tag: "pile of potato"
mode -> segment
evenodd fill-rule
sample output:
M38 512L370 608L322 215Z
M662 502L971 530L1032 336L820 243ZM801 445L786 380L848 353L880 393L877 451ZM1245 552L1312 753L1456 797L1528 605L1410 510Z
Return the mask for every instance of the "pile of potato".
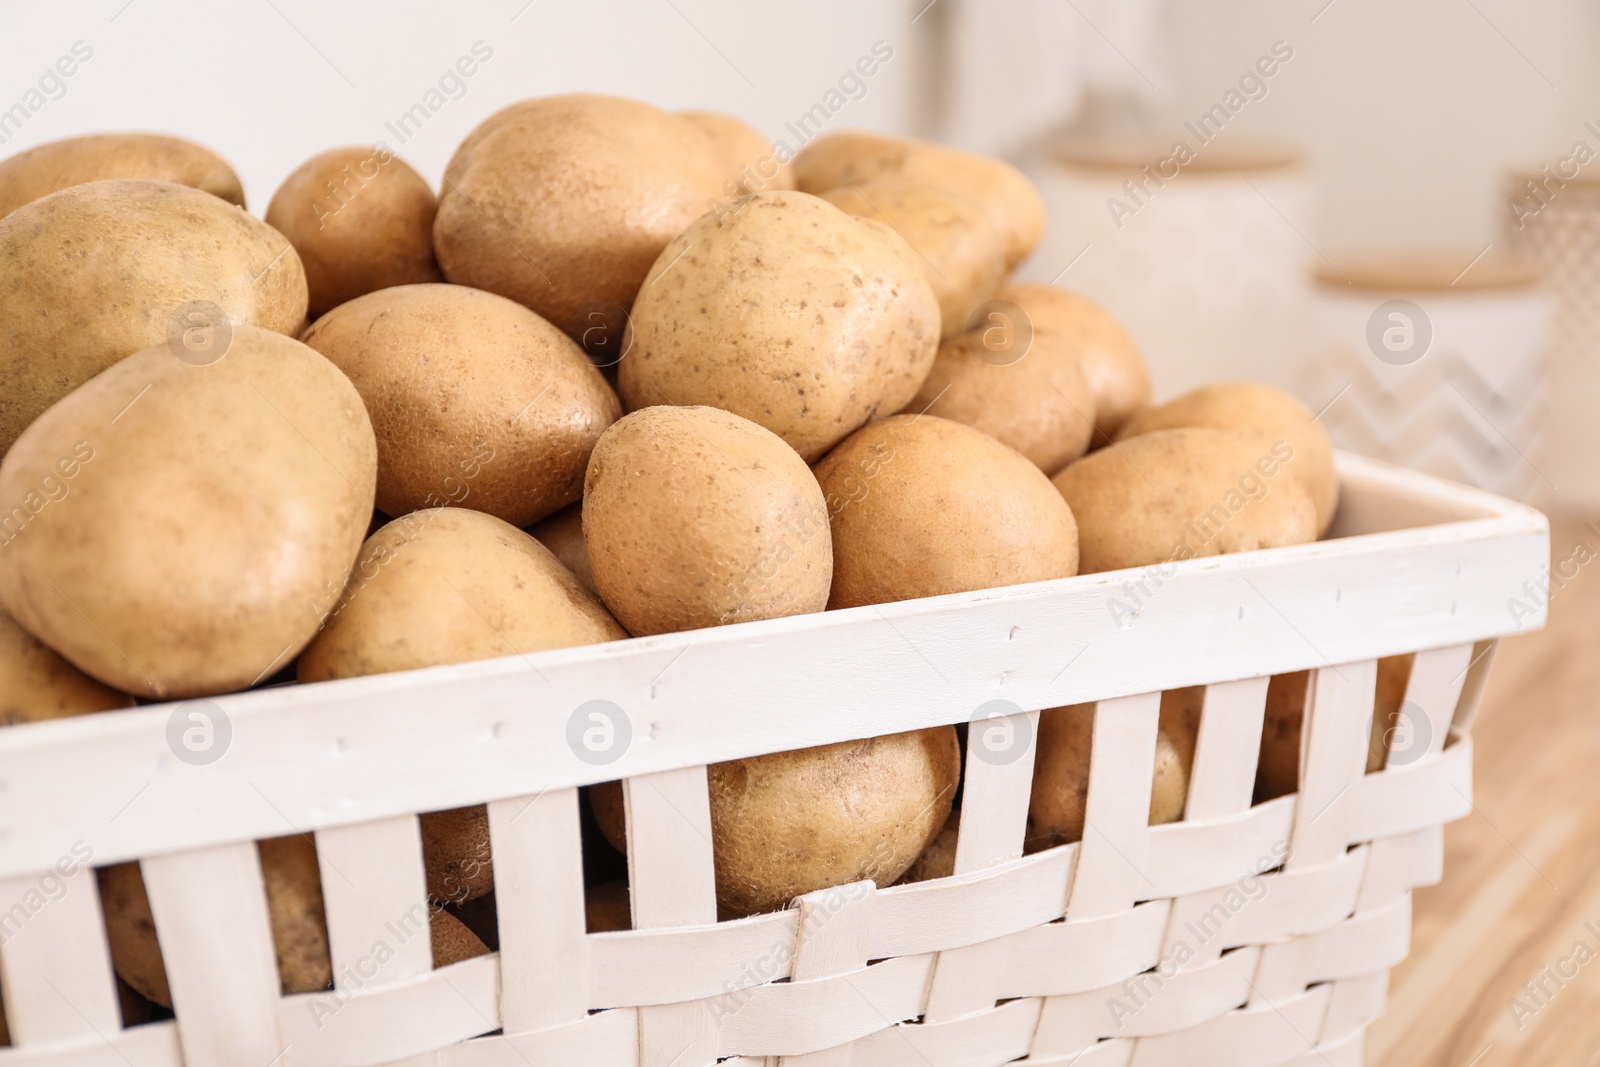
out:
M312 157L283 183L261 221L245 212L238 179L213 153L174 138L115 134L52 144L0 161L0 642L0 723L19 723L277 684L321 681L1130 568L1137 583L1180 559L1311 541L1327 531L1339 494L1328 440L1303 404L1265 385L1219 384L1152 408L1149 376L1134 341L1099 306L1063 289L1008 281L1045 226L1040 197L1012 166L932 144L857 132L821 136L779 167L763 138L735 119L587 94L515 103L473 129L448 165L440 194L384 148L340 148ZM709 770L718 900L724 915L751 915L828 885L950 873L964 734L951 726L718 764ZM422 818L438 960L481 953L495 938L482 903L494 887L486 816L480 807ZM317 864L304 837L261 845L285 990L321 990L330 979ZM1082 706L1043 713L1027 847L1044 848L1081 837L1092 716ZM117 972L146 999L170 1002L137 866L101 871ZM1180 819L1198 719L1197 691L1165 699L1150 819ZM592 927L628 925L616 858L590 864ZM621 788L589 789L590 851L624 846Z

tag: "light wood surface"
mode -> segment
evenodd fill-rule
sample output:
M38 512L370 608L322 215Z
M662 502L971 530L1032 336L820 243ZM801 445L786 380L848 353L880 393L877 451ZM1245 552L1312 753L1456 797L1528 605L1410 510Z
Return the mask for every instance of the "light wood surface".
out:
M1504 640L1476 725L1475 813L1445 827L1444 881L1414 892L1413 952L1392 974L1389 1007L1368 1032L1366 1057L1373 1067L1600 1066L1600 705L1600 565L1600 534L1577 521L1552 521L1552 558L1567 559L1580 541L1597 557L1553 593L1547 630ZM1522 986L1542 980L1549 995L1529 996ZM1512 1014L1512 997L1529 1009Z

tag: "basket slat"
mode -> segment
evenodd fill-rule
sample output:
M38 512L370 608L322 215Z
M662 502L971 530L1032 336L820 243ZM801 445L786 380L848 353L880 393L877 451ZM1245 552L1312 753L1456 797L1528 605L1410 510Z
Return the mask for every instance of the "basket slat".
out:
M921 1016L934 956L926 955L891 959L851 974L807 982L781 983L750 988L738 1009L721 1017L721 1055L794 1055L824 1050L874 1034L892 1024Z
M1259 961L1260 950L1251 946L1228 954L1200 968L1170 972L1165 977L1160 970L1132 977L1120 984L1097 992L1103 1001L1100 1036L1121 1038L1155 1036L1184 1030L1235 1008L1246 1001L1250 994L1252 977Z
M1118 913L1131 907L1139 891L1148 833L1151 770L1154 766L1160 699L1159 692L1097 702L1094 710L1088 792L1081 850L1068 900L1067 917L1075 921Z
M586 938L589 965L590 1007L644 1006L710 998L734 993L747 986L789 977L798 913L791 909L707 927L688 927L596 934Z
M1231 816L1246 811L1251 805L1262 726L1263 711L1270 677L1257 677L1206 686L1184 817L1186 821L1200 821Z
M1140 895L1148 897L1177 897L1235 883L1248 871L1261 869L1261 861L1281 857L1289 837L1295 808L1294 797L1283 797L1258 805L1232 817L1199 823L1186 822L1149 827Z
M0 1048L0 1063L7 1067L183 1067L176 1024L170 1021L143 1025L129 1030L112 1030L80 1040L28 1047Z
M273 1063L286 1047L279 1034L279 979L257 847L252 841L150 858L140 863L171 991L185 1067L234 1067L241 1062Z
M940 1024L908 1024L890 1027L857 1042L854 1063L860 1067L984 1067L1002 1064L1027 1053L1039 1016L1039 1001L1017 1001L980 1015Z
M1411 723L1407 726L1413 730L1427 729L1427 737L1409 743L1426 741L1426 749L1414 749L1399 739L1390 745L1386 762L1387 767L1401 766L1443 752L1471 663L1473 647L1470 643L1422 651L1416 653L1403 700L1421 710L1427 723Z
M982 870L974 874L889 888L880 893L871 949L871 958L923 954L980 942L1029 929L1061 918L1080 845L1076 843Z
M1022 856L1036 748L1039 714L1038 710L983 721L969 726L968 749L954 871L960 875Z
M69 878L59 872L68 865L65 859L56 869L31 877L14 878L0 884L0 985L5 997L5 1015L13 1045L21 1047L92 1039L121 1028L120 1014L94 869L79 864Z
M1351 789L1363 777L1374 704L1377 666L1375 659L1316 669L1308 684L1305 719L1301 732L1300 784L1286 870L1321 866L1336 860L1351 842L1349 809L1360 791Z
M1170 902L1154 901L1102 918L1048 924L1008 936L1002 943L1008 956L999 990L999 997L1053 996L1099 989L1154 966L1158 960L1161 940L1168 921Z
M334 828L315 834L335 985L339 989L404 980L430 971L432 964L428 901L418 818L405 816L350 827Z
M1128 1067L1199 1067L1212 1064L1226 1064L1230 1067L1277 1067L1314 1047L1305 1035L1318 1033L1327 1011L1331 990L1323 985L1295 997L1223 1014L1182 1032L1142 1038L1137 1043Z
M582 849L577 790L568 788L532 797L494 802L488 806L496 897L511 906L497 909L501 968L501 1022L506 1032L512 1035L576 1022L584 1018L588 1005Z

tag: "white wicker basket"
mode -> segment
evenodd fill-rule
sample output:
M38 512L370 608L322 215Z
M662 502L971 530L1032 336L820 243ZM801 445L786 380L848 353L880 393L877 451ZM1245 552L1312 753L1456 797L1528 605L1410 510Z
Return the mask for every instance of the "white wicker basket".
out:
M1136 573L1106 574L422 671L220 697L233 731L227 755L207 767L177 761L168 746L169 706L0 731L0 916L11 915L0 957L14 1048L0 1050L0 1064L147 1067L592 1064L699 1067L719 1060L815 1065L1176 1064L1359 1064L1363 1028L1382 1011L1388 970L1408 952L1411 887L1440 877L1443 823L1471 811L1471 726L1498 636L1541 623L1543 608L1512 612L1547 563L1548 527L1539 512L1429 478L1341 455L1344 497L1333 541L1182 563L1147 587L1131 618L1107 609ZM863 883L809 895L782 912L716 923L705 764L732 758L962 721L997 697L1030 710L1096 700L1086 840L1022 857L1034 710L1013 717L1023 759L967 761L955 876L886 889ZM408 940L374 967L372 949L426 899L416 812L489 803L499 912L499 952L432 971L426 936ZM89 848L95 865L141 859L178 1018L122 1030L94 877L83 869L57 893L49 869ZM338 991L280 996L255 839L316 831ZM585 935L577 785L626 777L634 931ZM1161 690L1208 685L1185 822L1148 828L1146 812ZM1251 806L1267 675L1315 667L1303 739L1301 793ZM1424 713L1414 757L1363 775L1377 657L1417 651L1406 697ZM626 709L633 739L614 764L580 761L565 741L573 709L598 698Z

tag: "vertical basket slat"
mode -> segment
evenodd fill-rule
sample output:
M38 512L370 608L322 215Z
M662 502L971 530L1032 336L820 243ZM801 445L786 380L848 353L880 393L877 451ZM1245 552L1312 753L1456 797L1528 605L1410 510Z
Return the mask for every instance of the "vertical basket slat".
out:
M633 928L639 930L663 927L710 924L716 922L715 880L707 773L704 765L633 777L623 781ZM639 1011L639 1067L711 1067L716 1061L719 1046L715 1019L704 1001L642 1007Z
M432 968L430 916L418 817L406 816L320 831L315 836L334 979L338 989L386 984L425 974Z
M796 903L799 914L791 975L793 981L817 980L851 973L866 968L876 899L876 886L870 879L803 895ZM853 1043L805 1054L772 1058L773 1067L853 1067Z
M1493 665L1498 653L1500 643L1498 639L1477 642L1473 647L1473 652L1451 726L1450 735L1457 738L1468 736L1481 706Z
M1349 839L1347 833L1346 802L1355 799L1351 787L1364 774L1376 688L1376 660L1317 668L1309 681L1301 743L1300 785L1286 869L1295 870L1328 864L1344 852Z
M968 748L954 870L959 875L1022 855L1035 760L1039 711L1030 711L969 724Z
M1133 905L1142 878L1139 871L1148 835L1149 809L1161 694L1157 692L1101 701L1095 705L1092 733L1090 771L1083 838L1068 898L1067 921L1096 918L1125 911Z
M497 901L506 902L498 908L501 972L501 1022L508 1036L577 1022L584 1019L588 1003L582 851L577 790L568 788L489 804L488 808Z
M256 845L249 841L145 859L141 865L176 1012L185 1067L236 1067L241 1063L273 1064L283 1051L278 1025L280 987L264 885Z
M73 857L67 857L54 869L37 875L0 882L0 982L5 998L5 1011L13 1045L23 1047L82 1039L92 1040L120 1029L121 1021L94 869L76 862L69 878L60 874Z
M1413 736L1398 739L1388 747L1387 766L1403 766L1438 754L1444 748L1471 662L1473 645L1464 644L1418 652L1415 656L1404 696L1405 702L1421 714L1425 721L1404 723Z

